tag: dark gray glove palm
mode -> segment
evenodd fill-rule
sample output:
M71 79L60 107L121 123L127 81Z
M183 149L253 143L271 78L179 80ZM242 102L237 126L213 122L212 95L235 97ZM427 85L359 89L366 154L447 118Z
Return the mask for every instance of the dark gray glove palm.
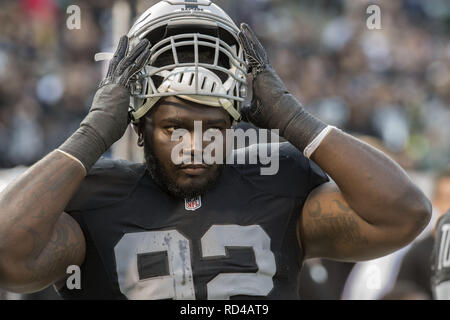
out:
M100 84L99 88L96 93L90 110L87 116L81 123L80 127L66 142L61 145L59 149L70 154L81 161L85 167L87 171L109 147L123 136L129 123L128 111L130 99L130 92L128 85L130 78L142 69L150 57L150 44L148 40L142 40L127 56L128 46L128 37L124 36L120 40L118 47L113 58L110 63L106 77Z
M302 151L326 126L324 123L314 117L305 110L297 99L289 93L284 84L270 64L266 51L248 25L243 23L239 34L239 38L245 52L246 59L250 66L249 70L253 75L253 96L251 105L245 106L241 109L243 120L251 122L260 128L275 129L280 129L280 135L288 140Z
M100 83L100 87L110 84L118 84L127 88L130 78L138 72L144 67L150 56L150 51L151 43L146 39L140 41L136 47L131 52L127 57L127 55L129 38L124 36L120 39L118 47L111 62L110 62L107 74L104 80Z
M241 31L239 34L239 38L244 49L247 60L250 66L249 71L253 74L254 78L268 67L270 67L270 63L267 54L265 50L254 33L247 24L242 23L241 26Z

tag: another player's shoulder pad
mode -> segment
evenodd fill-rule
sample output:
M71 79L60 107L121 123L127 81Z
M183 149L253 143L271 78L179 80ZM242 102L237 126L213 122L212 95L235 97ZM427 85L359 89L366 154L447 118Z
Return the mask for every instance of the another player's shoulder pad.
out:
M251 182L256 188L268 193L280 196L291 197L306 197L310 191L319 185L328 181L328 176L313 161L308 159L296 148L288 142L283 143L261 144L252 145L246 148L238 149L234 151L234 166L241 176ZM245 164L240 164L245 156L246 161Z
M76 193L72 198L65 210L65 212L90 210L107 206L121 201L127 198L137 185L145 173L146 168L144 164L139 164L133 163L123 160L113 160L101 158L91 169Z

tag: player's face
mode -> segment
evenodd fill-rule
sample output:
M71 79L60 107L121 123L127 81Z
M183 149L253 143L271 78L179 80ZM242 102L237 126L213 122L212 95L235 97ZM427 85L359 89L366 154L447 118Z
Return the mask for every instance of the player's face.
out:
M174 97L167 97L160 101L145 118L144 132L145 142L144 146L146 159L150 172L157 183L161 184L171 193L180 197L187 198L202 194L212 187L218 181L223 165L217 164L207 165L203 162L199 164L185 164L175 165L171 155L175 147L180 145L180 140L172 141L172 134L178 129L184 129L189 133L190 141L188 153L191 157L191 162L194 163L194 155L202 154L203 150L212 142L197 141L194 132L194 121L201 121L203 133L209 129L217 129L221 131L223 139L222 150L226 150L226 129L231 128L231 120L229 114L222 108L208 107Z

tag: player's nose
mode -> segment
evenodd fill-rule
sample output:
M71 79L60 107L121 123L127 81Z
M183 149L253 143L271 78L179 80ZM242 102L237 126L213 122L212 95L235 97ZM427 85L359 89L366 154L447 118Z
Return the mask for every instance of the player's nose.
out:
M198 134L198 132L192 132L190 133L191 137L190 142L191 140L190 147L190 153L192 160L195 164L198 164L203 163L203 150L205 146L204 143L202 134Z

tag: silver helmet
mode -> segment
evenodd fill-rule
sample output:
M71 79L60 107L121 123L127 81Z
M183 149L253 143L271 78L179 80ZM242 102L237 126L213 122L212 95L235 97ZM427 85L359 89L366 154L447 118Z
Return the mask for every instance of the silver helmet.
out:
M213 107L223 107L232 117L237 122L240 118L240 107L244 100L247 90L246 74L247 70L243 49L240 44L238 38L239 29L229 16L219 7L207 0L194 0L186 1L164 0L151 7L139 17L129 32L130 50L143 38L147 38L152 44L152 53L149 61L145 68L131 80L131 103L130 112L133 122L137 123L162 97L175 96L194 102Z

